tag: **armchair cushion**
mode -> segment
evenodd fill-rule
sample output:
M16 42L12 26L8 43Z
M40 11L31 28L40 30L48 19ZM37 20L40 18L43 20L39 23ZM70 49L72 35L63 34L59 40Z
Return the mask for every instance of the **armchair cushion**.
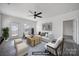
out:
M23 39L17 38L19 39L14 39L15 44L17 44L23 41L21 40Z
M56 42L55 45L57 47L60 45L63 40L63 38L61 37L59 37Z
M45 45L46 50L48 46L53 47L51 48L56 48L56 45L53 43L50 42Z

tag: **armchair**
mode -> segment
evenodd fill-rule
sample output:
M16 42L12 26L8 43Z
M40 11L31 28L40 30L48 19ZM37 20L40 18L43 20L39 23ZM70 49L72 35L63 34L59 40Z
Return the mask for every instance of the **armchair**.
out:
M63 45L65 45L63 44L64 43L64 39L62 37L59 37L55 43L49 42L46 45L47 50L51 53L54 53L55 52L56 55L58 55L58 52L57 51L58 51L58 48L60 47L60 50L61 50L60 52L61 52L61 56L63 52ZM55 51L53 52L53 51Z

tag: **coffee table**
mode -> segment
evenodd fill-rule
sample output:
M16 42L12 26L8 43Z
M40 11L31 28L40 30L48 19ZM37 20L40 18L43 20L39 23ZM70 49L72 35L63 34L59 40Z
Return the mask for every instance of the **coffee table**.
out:
M33 35L35 36L28 36L27 39L27 43L32 46L35 46L41 42L41 36L37 35Z

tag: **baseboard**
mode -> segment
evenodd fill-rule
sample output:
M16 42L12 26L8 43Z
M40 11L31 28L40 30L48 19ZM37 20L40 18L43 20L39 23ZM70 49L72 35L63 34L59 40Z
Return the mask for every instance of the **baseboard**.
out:
M62 35L68 37L73 37L73 35Z

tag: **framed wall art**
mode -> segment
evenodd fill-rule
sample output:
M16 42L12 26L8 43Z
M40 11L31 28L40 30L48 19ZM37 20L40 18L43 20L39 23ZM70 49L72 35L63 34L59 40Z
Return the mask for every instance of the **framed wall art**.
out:
M52 31L52 23L43 23L42 26L42 30L47 31Z

